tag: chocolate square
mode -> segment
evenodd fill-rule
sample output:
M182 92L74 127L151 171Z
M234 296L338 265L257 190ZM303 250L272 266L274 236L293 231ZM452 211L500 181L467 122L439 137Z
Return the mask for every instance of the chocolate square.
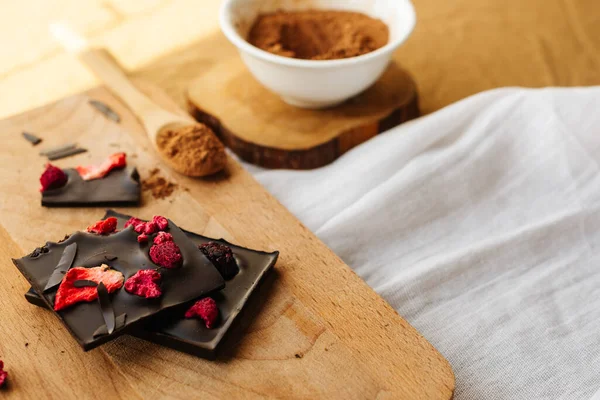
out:
M64 172L68 175L68 180L65 186L57 189L48 190L42 193L42 206L51 207L87 207L110 206L134 206L140 204L141 193L140 178L136 168L130 167L113 170L104 178L87 181L83 180L79 174L75 169L65 169Z
M110 334L95 337L95 333L106 324L98 302L80 303L55 313L66 326L85 351L92 349L108 341L161 312L194 300L224 287L224 281L214 266L198 250L196 245L170 220L168 232L172 234L175 243L179 246L183 259L182 266L172 269L160 269L162 276L161 286L163 293L159 299L146 299L129 293L122 288L110 295L111 302L115 317L126 314L125 324ZM132 226L108 236L101 236L83 232L77 232L61 243L47 243L43 252L37 252L38 256L29 255L13 261L18 268L49 307L53 307L56 288L45 292L44 288L58 263L66 247L73 243L77 243L77 251L72 266L94 267L104 263L124 274L125 281L141 269L156 269L148 254L152 238L145 244L139 244Z
M227 282L226 287L221 291L212 295L218 305L221 316L219 324L213 329L206 328L203 322L197 319L186 319L182 316L189 305L161 313L159 317L150 319L142 326L128 333L155 343L197 356L210 359L214 359L225 335L246 303L251 294L266 274L276 263L279 252L268 253L249 249L234 245L224 240L216 240L184 230L185 234L193 241L196 246L212 241L216 241L229 246L232 250L240 271L234 278ZM30 303L43 307L47 307L45 303L34 290L30 289L25 296ZM130 216L108 211L104 218L115 217L119 220L119 227L123 226Z

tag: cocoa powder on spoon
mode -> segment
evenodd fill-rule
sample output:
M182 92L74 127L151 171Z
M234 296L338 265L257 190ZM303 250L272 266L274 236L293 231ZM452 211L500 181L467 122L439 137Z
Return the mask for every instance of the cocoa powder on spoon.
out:
M227 158L224 146L219 140L210 128L203 124L196 124L185 126L177 126L161 130L156 137L156 143L159 151L173 167L177 171L185 175L196 177L211 175L222 170L226 164Z

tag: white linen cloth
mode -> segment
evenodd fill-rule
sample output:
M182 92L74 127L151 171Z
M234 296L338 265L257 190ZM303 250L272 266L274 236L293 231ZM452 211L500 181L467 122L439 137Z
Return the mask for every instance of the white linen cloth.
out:
M508 88L481 93L421 119L402 125L360 146L327 167L311 171L267 171L250 167L257 179L410 322L449 360L456 375L456 399L591 399L600 388L600 87L588 88L531 90Z

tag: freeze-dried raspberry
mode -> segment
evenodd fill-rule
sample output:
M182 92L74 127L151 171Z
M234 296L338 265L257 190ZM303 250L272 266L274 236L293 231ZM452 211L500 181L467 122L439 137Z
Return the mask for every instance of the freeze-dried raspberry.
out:
M137 238L138 243L147 243L149 238L148 237L146 234L140 234Z
M92 225L87 228L87 232L96 234L101 235L107 235L116 231L118 220L114 217L110 217L106 219L99 221Z
M215 326L219 316L219 311L215 300L209 297L207 297L198 301L190 308L189 308L185 314L185 318L192 318L196 317L201 318L204 322L207 328L211 328Z
M145 224L144 233L148 235L158 232L158 226L156 223L152 222L148 222Z
M210 242L199 246L199 248L204 255L209 259L218 270L224 279L228 280L233 278L239 271L238 267L231 248L216 242Z
M153 245L150 249L149 253L152 260L155 264L169 269L177 267L181 265L182 261L182 256L179 247L172 241L166 241L166 242L158 244Z
M110 155L102 164L98 165L83 166L79 166L76 168L78 172L82 179L86 181L96 179L104 178L108 173L114 169L124 168L126 165L126 154L122 152Z
M171 242L173 241L173 237L171 234L164 232L159 232L157 236L154 239L153 243L156 245L162 244L166 242Z
M160 286L159 287L162 278L161 274L155 270L140 270L126 281L125 286L126 291L141 297L150 298L157 298L161 296L162 292Z
M168 225L168 221L165 217L159 216L154 216L151 221L157 225L159 230L163 231L167 229Z
M134 229L137 225L145 223L143 221L137 218L133 217L132 217L125 223L124 228L126 228L130 226L134 226Z
M66 173L61 169L55 166L48 163L45 170L42 174L40 178L41 187L39 192L44 192L48 190L60 188L66 184L68 180Z
M125 229L129 226L133 226L135 231L140 234L150 235L164 230L168 227L168 221L166 218L159 216L154 216L152 221L146 222L134 217L130 218L125 225Z
M4 371L4 364L2 360L0 360L0 388L3 387L7 379L8 375L6 371Z
M74 282L81 280L89 280L97 283L102 282L105 286L108 292L111 293L121 288L123 285L124 278L121 272L111 269L107 264L102 264L101 266L92 268L75 267L69 270L66 274L58 289L55 299L54 310L59 311L80 302L91 302L98 298L97 287L75 287Z

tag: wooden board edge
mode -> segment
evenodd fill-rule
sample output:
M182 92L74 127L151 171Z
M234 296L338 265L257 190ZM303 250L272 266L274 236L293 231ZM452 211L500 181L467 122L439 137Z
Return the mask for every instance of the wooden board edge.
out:
M266 146L246 141L233 133L223 124L219 118L205 111L187 97L187 109L194 119L209 126L230 149L243 160L252 164L271 169L298 169L303 170L319 168L329 164L354 147L377 135L403 123L416 118L420 116L418 97L416 91L407 104L399 105L380 121L367 124L345 131L328 141L310 148L298 150L289 150Z

